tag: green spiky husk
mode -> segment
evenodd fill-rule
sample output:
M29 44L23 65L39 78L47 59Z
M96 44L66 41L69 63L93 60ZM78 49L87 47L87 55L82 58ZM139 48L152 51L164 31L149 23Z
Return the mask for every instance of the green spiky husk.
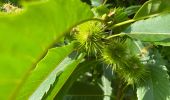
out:
M102 58L105 63L113 67L113 70L116 70L118 66L119 68L123 62L124 63L126 58L127 52L127 48L125 44L120 41L115 40L114 42L114 40L110 42L109 45L107 45L103 48L102 53Z
M121 68L117 70L118 74L123 78L123 80L129 84L133 85L136 84L141 84L148 78L149 74L148 68L142 64L139 58L135 56L130 56L126 61L126 63L122 64L122 67Z
M89 55L98 55L96 54L101 53L101 49L103 48L103 42L101 40L103 36L104 26L101 22L97 21L90 21L86 22L80 25L76 28L78 32L74 35L76 36L74 36L78 43L79 47L82 51L84 51Z
M103 48L102 55L102 59L106 64L110 65L113 69L113 71L116 71L120 77L125 81L123 82L127 82L127 83L132 85L136 84L140 84L145 81L149 74L147 67L142 64L140 60L137 56L132 56L134 55L129 54L127 46L123 43L125 42L120 42L123 40L118 41L114 39L107 45Z

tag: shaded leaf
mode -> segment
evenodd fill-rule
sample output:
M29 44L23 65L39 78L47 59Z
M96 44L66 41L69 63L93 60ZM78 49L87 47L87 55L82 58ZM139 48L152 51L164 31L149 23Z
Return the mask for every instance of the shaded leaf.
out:
M82 75L86 72L93 67L96 62L97 61L93 61L93 60L91 61L85 61L79 64L69 78L65 83L61 90L60 91L55 97L55 99L63 100L63 99L67 97L68 94L72 99L71 95L77 95L79 94L75 94L75 92L77 89L76 90L77 86L72 84L77 83L80 79L78 78L82 76L79 75ZM84 90L83 92L85 92ZM82 91L82 88L81 89ZM88 92L89 94L89 91Z
M141 6L139 5L133 5L131 6L126 8L125 11L128 15L129 16L134 14L138 11Z
M67 96L63 99L66 100L103 100L104 94L103 96L103 92L98 85L90 84L86 83L79 81L81 82L77 81L79 82L75 82L72 87L69 94L67 94Z

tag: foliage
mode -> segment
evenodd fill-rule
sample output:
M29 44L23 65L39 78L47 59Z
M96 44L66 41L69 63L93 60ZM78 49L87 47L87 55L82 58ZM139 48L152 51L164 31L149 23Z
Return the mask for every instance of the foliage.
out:
M147 1L143 0L131 0L127 1L119 0L45 0L30 1L12 0L10 1L1 1L0 24L0 40L1 44L0 49L0 99L3 100L11 99L24 100L22 99L39 100L44 99L50 100L54 99L59 100L114 100L170 100L170 83L169 79L170 61L169 55L170 37L169 32L170 34L170 15L169 0L151 0Z

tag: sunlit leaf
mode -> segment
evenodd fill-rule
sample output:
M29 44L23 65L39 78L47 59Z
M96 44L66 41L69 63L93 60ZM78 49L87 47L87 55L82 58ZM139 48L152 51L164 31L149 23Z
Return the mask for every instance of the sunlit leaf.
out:
M47 100L51 100L54 99L54 98L60 91L64 85L64 83L65 85L68 79L69 79L79 63L81 62L85 55L83 54L81 54L77 59L77 60L71 62L61 75L59 76L57 80L53 85L51 88L51 92L50 90L46 98Z
M88 6L82 3L78 0L45 0L41 2L35 2L28 4L24 4L23 9L24 9L21 13L9 15L5 14L5 15L1 14L0 19L0 44L1 42L0 51L0 99L5 99L10 97L14 99L17 95L18 92L29 75L31 70L34 69L38 61L45 55L47 51L55 42L59 41L64 34L66 32L74 26L84 20L86 20L92 17L92 14Z
M138 39L142 41L149 42L153 42L157 43L161 45L167 45L170 41L170 27L169 29L170 23L170 14L167 14L163 15L156 17L145 20L138 21L134 23L128 28L126 28L128 29L124 32L129 34L126 34L133 38Z
M149 64L148 66L150 69L151 75L150 79L145 82L146 83L140 86L137 86L137 92L138 100L170 100L170 85L169 76L168 76L166 67L161 64L162 63L160 58L158 54L154 56L158 57L157 59L153 59L152 62L152 63L156 63L154 64Z
M156 14L160 15L158 14L169 12L170 8L170 1L168 0L150 0L146 2L145 1L145 5L144 3L143 5L135 15L134 18L135 19L147 16L150 16Z
M41 99L45 93L47 93L50 87L55 81L57 77L58 76L62 73L67 66L69 66L69 64L73 62L72 58L68 57L74 49L74 44L71 44L66 46L54 48L49 50L47 54L44 59L41 60L37 65L35 69L35 70L32 71L30 76L29 76L22 89L21 92L18 97L20 99L22 99L30 97L30 99Z

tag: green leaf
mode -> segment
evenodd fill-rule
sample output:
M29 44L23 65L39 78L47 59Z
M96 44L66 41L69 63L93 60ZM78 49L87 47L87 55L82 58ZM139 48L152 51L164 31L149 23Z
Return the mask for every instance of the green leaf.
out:
M165 66L164 66L160 63L161 61L160 57L159 59L152 60L152 63L155 62L157 63L151 64L148 65L148 66L150 69L151 75L150 79L145 82L146 83L141 86L137 86L137 92L138 100L170 100L170 86L169 75L167 74L167 70ZM154 55L158 57L160 56L158 55Z
M98 6L102 5L102 4L104 0L90 0L93 7L94 6Z
M170 27L169 29L170 23L170 14L166 14L164 15L152 18L145 20L138 21L134 23L124 31L129 34L126 34L133 38L138 39L142 41L149 42L155 42L155 44L166 45L170 42Z
M144 62L145 60L147 64L145 64L149 69L148 71L150 72L150 76L143 84L139 85L137 83L137 92L138 100L169 100L170 92L170 85L169 76L168 76L166 67L164 66L165 62L162 60L161 56L158 52L154 53L152 53L154 50L149 49L151 50L147 50L147 53L143 56L142 60L143 58ZM147 47L148 45L148 44L144 46L144 43L143 43L139 41L134 41L134 44L135 42L137 48L140 49L135 53L141 53L141 50ZM148 52L150 51L152 51L152 52Z
M170 13L170 1L168 0L152 0L148 1L142 5L142 7L138 10L133 19L122 22L114 25L109 28L121 27L120 26L129 24L133 22L140 21L138 20L143 20L154 17L159 16Z
M48 100L53 100L55 97L60 91L69 78L69 76L70 78L72 74L76 68L79 63L81 62L85 55L83 54L81 54L77 59L77 60L71 62L61 75L59 76L57 80L53 85L51 88L51 92L50 90L46 98Z
M63 60L57 67L47 78L48 79L44 81L40 86L34 93L35 94L31 95L29 99L32 100L42 99L42 98L44 94L45 92L46 94L44 95L48 97L49 96L49 92L51 93L50 89L51 90L54 91L52 90L54 86L55 89L56 86L54 82L56 82L56 84L59 84L57 86L59 90L59 92L62 88L64 83L63 84L61 83L65 80L66 81L69 79L66 77L70 77L70 72L71 74L73 69L74 70L80 62L81 61L83 57L76 59L76 55L77 56L75 53L75 52L73 53ZM59 75L60 71L63 71L60 76L57 76L58 73ZM60 79L60 77L64 78L62 77L64 73L65 75L64 79ZM53 100L55 96L54 94L54 97L52 97ZM56 96L58 93L57 91ZM43 94L39 94L42 93L43 93ZM45 89L46 88L48 89Z
M110 66L108 69L106 65L103 65L103 74L101 78L101 80L102 84L100 86L103 91L103 95L104 94L103 100L110 100L114 99L111 97L115 97L111 95L114 95L112 93L113 89L111 85L112 84L111 81L112 77L113 79L113 75L112 72L113 74L112 69Z
M138 100L169 100L170 92L170 85L169 76L168 76L166 67L164 66L165 62L162 60L161 55L157 52L154 54L152 53L155 50L149 49L146 48L150 45L150 43L144 44L143 42L139 41L132 40L132 41L133 42L129 41L127 43L132 46L132 43L136 45L136 47L131 47L138 50L133 50L133 52L137 54L142 54L142 59L147 67L149 68L150 76L147 80L145 80L144 84L140 85L137 84L137 92ZM151 52L148 51L153 51ZM144 53L143 51L144 49Z
M170 8L170 1L168 0L151 0L149 1L148 1L144 4L143 5L139 10L134 17L134 19L140 18L143 17L152 15L156 14L160 14L165 12L169 12Z
M54 85L53 84L59 76L61 74L59 73L64 73L64 71L67 67L71 67L69 65L76 61L74 57L72 58L73 57L69 58L71 57L66 57L57 67L54 71L53 69L53 72L49 73L51 74L45 79L47 80L44 80L41 84L36 90L30 97L29 100L42 99L44 95L48 94L48 92L50 88L50 86Z
M145 47L143 45L140 41L136 41L131 39L127 39L126 42L125 42L128 48L129 55L130 54L135 55L139 55L141 53L141 49Z
M99 17L100 19L105 13L105 15L109 13L109 10L106 5L102 5L92 8L93 14L94 12L95 17Z
M170 98L168 99L168 96L170 96L170 86L169 75L168 77L166 66L164 66L165 62L162 58L160 54L154 49L147 49L147 48L150 44L151 43L147 43L147 44L140 41L133 41L135 40L129 41L128 39L127 43L132 46L133 49L137 49L138 47L138 50L133 50L134 53L138 54L142 54L142 59L141 59L145 65L146 66L148 67L148 71L150 72L150 77L146 78L145 82L141 84L142 85L137 84L137 92L138 100L165 100L169 100ZM135 43L136 47L133 46ZM146 52L141 52L144 50Z
M73 43L71 44L66 46L54 48L50 49L47 54L37 65L35 69L35 70L32 71L30 76L29 76L27 80L23 86L21 91L18 97L18 99L22 99L21 100L25 98L29 98L29 96L31 96L30 99L34 98L35 99L42 98L45 93L49 91L50 85L52 85L55 81L56 77L60 75L64 70L72 61L72 59L68 57L74 49L74 45Z
M64 99L63 99L56 97L56 99L67 100L112 100L114 96L113 97L112 91L111 82L110 82L113 77L112 74L113 76L111 68L105 68L108 66L103 66L104 74L103 76L102 74L101 80L98 82L94 82L97 84L95 84L92 82L86 82L90 79L88 78L87 77L86 75L86 77L87 79L87 80L83 80L79 79L76 81L75 81L73 85L67 94ZM79 70L76 70L80 72L78 73L76 74L81 74L79 73L85 71L84 69L86 69L86 70L91 68L95 66L96 66L97 61L96 63L96 61L86 61L82 63L81 62L81 66L78 66ZM63 86L64 90L62 89L63 94L64 94L67 87ZM74 80L75 77L71 77L69 78ZM85 74L88 75L91 73L87 73ZM102 67L101 65L100 67ZM80 90L81 88L81 92ZM81 77L82 79L82 76Z
M55 99L63 100L63 98L67 96L67 93L70 97L71 96L70 93L72 93L75 89L76 91L75 86L72 85L75 83L76 83L80 76L80 75L84 75L85 73L86 72L90 70L88 69L91 69L94 65L95 63L96 65L96 61L92 61L94 60L90 61L85 61L79 64L74 71L70 76L68 80L66 81L64 85L60 91L55 97ZM77 93L76 95L78 95Z
M89 7L78 0L46 0L41 2L35 2L28 4L24 4L24 9L21 13L9 15L5 14L5 15L1 14L0 19L0 44L1 42L0 51L0 99L3 100L9 98L9 97L14 98L18 95L17 94L24 82L27 78L32 70L34 69L36 65L42 58L46 53L49 48L56 42L60 40L60 39L64 34L66 32L70 29L75 25L79 23L92 17L92 13Z
M133 5L131 6L126 8L125 11L128 15L129 16L134 14L138 11L141 6L139 5Z
M104 97L103 92L98 85L94 84L87 83L80 81L76 81L78 82L75 82L69 92L69 94L67 94L63 100L103 100Z

